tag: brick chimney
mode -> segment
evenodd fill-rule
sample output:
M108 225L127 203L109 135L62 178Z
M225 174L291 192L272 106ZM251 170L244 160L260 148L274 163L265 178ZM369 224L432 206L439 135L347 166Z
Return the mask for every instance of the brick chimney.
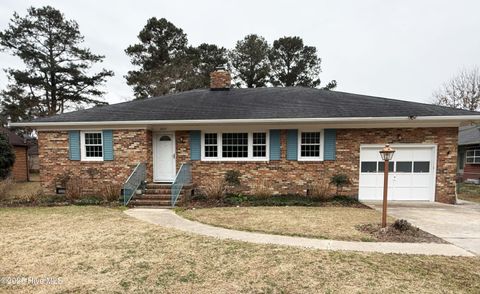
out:
M217 67L215 71L211 73L210 74L210 89L213 90L229 90L231 86L231 77L229 72L223 67Z

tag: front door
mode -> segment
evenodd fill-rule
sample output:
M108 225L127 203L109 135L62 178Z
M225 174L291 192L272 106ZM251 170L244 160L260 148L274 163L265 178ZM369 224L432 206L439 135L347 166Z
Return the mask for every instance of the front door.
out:
M174 135L170 133L163 133L161 134L156 134L154 137L154 177L154 181L163 182L173 182L175 175L175 144Z

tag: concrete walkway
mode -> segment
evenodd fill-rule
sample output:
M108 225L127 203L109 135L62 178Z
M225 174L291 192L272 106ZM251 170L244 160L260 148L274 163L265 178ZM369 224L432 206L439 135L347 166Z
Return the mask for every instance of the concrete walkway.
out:
M477 203L459 200L459 204L453 205L434 202L420 202L390 201L388 207L388 214L397 218L406 219L414 225L425 231L437 236L457 246L479 255L480 255L480 205ZM366 202L364 203L381 212L381 202Z
M172 228L191 233L223 239L235 240L261 244L273 244L327 250L343 250L367 252L393 253L408 254L434 255L455 256L473 256L475 255L463 249L451 244L417 243L364 242L359 242L328 240L286 236L240 231L216 227L188 220L181 217L171 210L163 209L136 208L124 211L128 215L144 221L170 228Z

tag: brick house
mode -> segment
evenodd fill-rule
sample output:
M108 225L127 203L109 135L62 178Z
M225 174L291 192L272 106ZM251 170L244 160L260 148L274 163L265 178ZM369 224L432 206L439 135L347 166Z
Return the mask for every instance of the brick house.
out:
M12 125L31 127L37 129L40 159L40 177L45 192L54 193L58 185L58 177L66 173L85 180L85 187L93 192L106 183L125 183L134 170L139 168L139 163L145 163L145 180L150 183L178 183L181 176L191 176L193 185L200 190L216 180L223 178L226 171L238 170L246 193L252 193L262 184L273 194L305 194L312 184L327 181L333 174L347 174L352 183L341 192L365 200L381 199L383 167L378 151L389 142L396 152L389 168L391 172L389 197L393 200L416 200L455 203L458 127L462 124L480 120L479 113L426 104L332 91L298 87L238 89L230 88L230 74L222 69L211 74L211 88L197 90L83 110Z
M480 183L480 128L476 125L472 126L464 126L459 128L458 151L458 172L460 180L464 181L468 180Z
M20 182L29 180L28 155L27 150L28 152L28 146L24 139L19 136L13 132L9 130L4 128L0 128L0 132L4 134L11 146L13 147L15 155L15 161L11 173L11 175L15 181L19 181Z

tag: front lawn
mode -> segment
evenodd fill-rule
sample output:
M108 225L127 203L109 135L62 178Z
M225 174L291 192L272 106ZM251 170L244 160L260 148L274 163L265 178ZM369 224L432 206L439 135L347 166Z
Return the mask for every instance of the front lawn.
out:
M382 232L379 225L381 221L381 213L369 208L326 206L322 207L235 207L191 209L177 209L177 213L188 219L216 226L237 230L261 232L274 234L351 241L377 241L400 242L430 242L443 243L443 240L430 234L415 228L402 232L390 226L388 232ZM389 225L394 222L394 218L388 218Z
M0 208L0 237L0 277L61 278L61 285L12 285L0 284L0 292L31 293L67 292L72 293L103 292L201 293L253 293L374 292L465 292L478 293L480 289L480 258L397 255L345 252L333 252L220 240L189 234L140 221L129 217L119 209L91 206L87 207L68 206L64 207L24 208Z
M461 183L457 185L459 185L459 189L458 198L464 200L480 203L480 185L471 184L465 183Z

